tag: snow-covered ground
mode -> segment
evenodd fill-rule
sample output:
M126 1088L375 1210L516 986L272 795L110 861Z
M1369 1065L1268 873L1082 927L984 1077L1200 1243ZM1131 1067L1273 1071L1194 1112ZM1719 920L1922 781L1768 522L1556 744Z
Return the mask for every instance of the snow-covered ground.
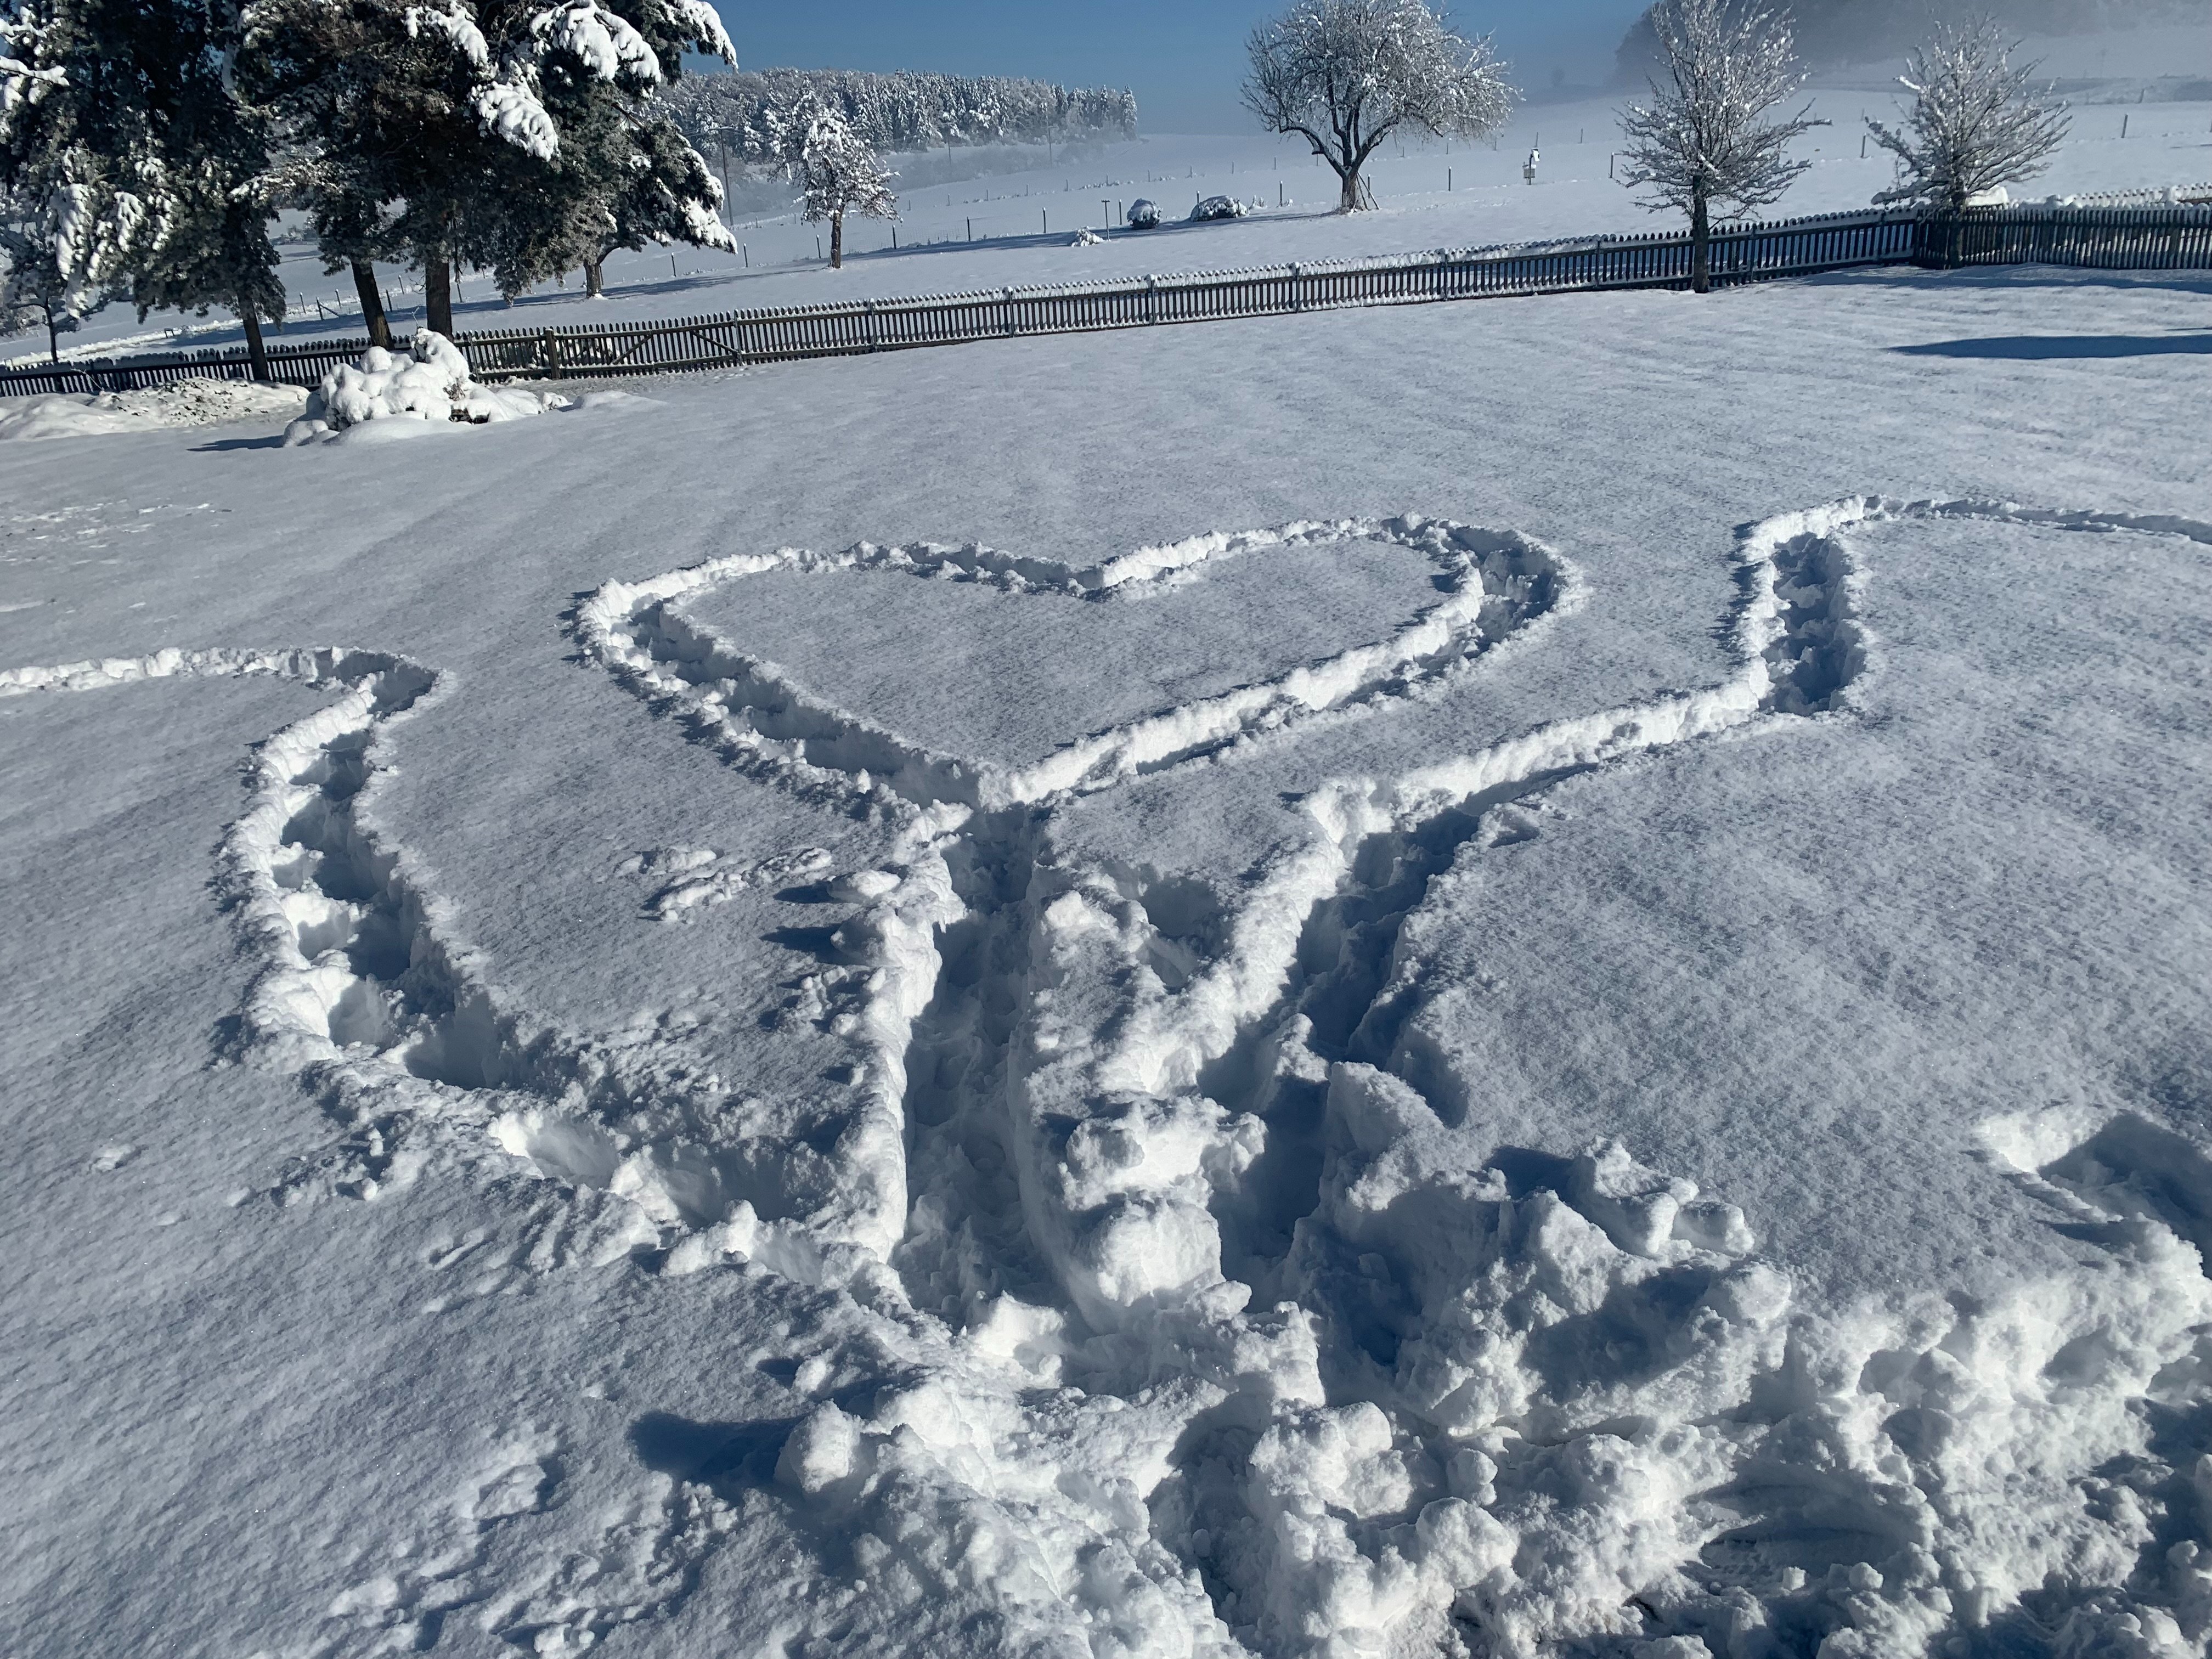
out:
M832 272L821 256L827 227L805 225L793 210L731 216L741 248L736 256L684 247L611 256L605 298L586 301L573 273L566 288L548 284L507 307L485 274L464 279L455 308L459 330L570 325L862 298L990 289L1611 233L1674 229L1607 176L1618 142L1617 98L1526 106L1496 144L1389 144L1370 165L1378 211L1337 217L1335 179L1298 142L1249 135L1154 136L1054 163L904 191L898 224L861 219L847 226L848 265ZM2049 173L2018 194L2081 193L2212 182L2212 103L2163 101L2129 107L2082 102L2069 140ZM1814 90L1815 112L1835 124L1807 142L1814 166L1770 217L1861 209L1893 180L1891 161L1862 139L1861 115L1893 113L1893 88L1870 74L1868 84ZM128 307L110 307L64 341L64 356L238 344L235 319L154 316L141 323ZM359 309L349 276L325 274L310 243L290 242L282 275L295 307L283 340L359 334ZM401 332L422 320L419 274L380 268ZM1196 199L1219 192L1260 206L1244 220L1190 224L1182 220ZM2191 58L2177 41L2166 73L2212 75L2212 37ZM1166 219L1147 234L1121 228L1128 203L1153 198ZM43 339L11 342L15 360L43 360ZM1527 185L1521 169L1530 148L1541 150L1538 184ZM1099 244L1076 245L1084 228L1106 232ZM946 161L929 157L930 177L940 176Z
M276 447L276 426L101 434L0 449L0 879L5 887L0 1452L12 1527L0 1578L10 1654L731 1653L1943 1655L2197 1653L2212 1626L2211 1237L2211 489L2201 442L2205 279L2022 271L1838 276L1725 293L1576 296L1036 340L633 385L647 394L395 446Z

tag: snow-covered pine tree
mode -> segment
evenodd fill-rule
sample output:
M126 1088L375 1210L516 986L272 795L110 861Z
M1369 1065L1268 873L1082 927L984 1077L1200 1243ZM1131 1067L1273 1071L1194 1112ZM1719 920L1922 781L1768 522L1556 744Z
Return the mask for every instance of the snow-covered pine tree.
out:
M353 264L367 309L374 295L368 259L401 258L422 270L429 326L452 332L451 270L456 260L491 266L509 294L584 257L580 229L615 217L633 227L646 216L631 204L674 203L650 232L711 242L725 235L714 212L720 193L696 155L674 155L647 101L689 48L730 58L731 44L712 6L696 0L257 0L246 56L249 82L283 114L295 171L330 265Z
M13 180L0 189L0 335L44 328L52 358L58 362L58 335L76 330L80 319L117 296L121 255L137 214L126 208L122 225L111 223L105 236L83 194L70 189L65 129L34 122L33 109L66 82L60 65L46 62L49 30L35 9L27 6L0 16L0 172Z
M22 222L39 224L69 310L125 282L138 308L231 307L242 319L257 379L268 378L260 318L282 319L285 304L267 225L275 210L269 193L267 137L256 112L233 96L227 73L239 42L240 16L226 0L54 0L34 10L34 0L0 0L8 48L0 71L0 187L27 207Z
M617 248L641 249L651 243L679 242L734 252L737 245L715 212L722 191L704 161L655 100L620 100L602 96L562 115L562 149L503 211L493 270L503 290L512 293L580 265L587 298L601 295L605 258Z
M539 64L538 91L559 134L559 148L513 192L501 210L494 270L503 290L511 293L580 264L588 296L601 294L605 258L616 249L674 241L734 252L737 246L718 216L722 189L659 95L675 76L682 50L689 46L730 58L731 46L710 9L637 7L634 24L644 52L616 60L634 66L611 76L572 40L548 52Z
M1868 118L1874 139L1899 160L1899 183L1873 198L1878 203L1911 201L1954 215L1978 195L2033 178L2044 171L2067 134L2066 105L2038 92L2034 63L2016 67L2009 61L2014 46L1995 22L1986 20L1938 26L1932 41L1912 52L1899 82L1915 98L1902 131Z
M373 261L416 261L427 246L442 249L487 207L507 141L486 131L474 100L492 65L489 46L465 13L415 7L403 0L255 0L239 65L239 84L276 119L283 152L279 172L292 200L306 210L327 270L350 270L372 343L389 349L392 338Z
M1785 120L1768 121L1765 112L1798 90L1806 78L1795 58L1787 22L1744 0L1662 0L1648 13L1662 58L1664 79L1653 78L1650 105L1628 106L1620 113L1628 165L1621 181L1631 187L1650 187L1651 210L1686 211L1691 218L1693 292L1711 289L1710 219L1715 204L1738 213L1778 200L1811 163L1787 158L1790 142L1825 122L1811 118L1808 108Z
M1407 125L1438 136L1484 137L1503 126L1517 96L1486 38L1468 40L1453 32L1426 0L1299 0L1288 12L1254 30L1247 44L1251 71L1243 88L1243 103L1273 131L1302 136L1340 179L1340 210L1349 212L1373 206L1372 192L1361 174L1364 163L1389 134Z
M889 186L890 177L841 111L809 92L783 118L784 145L793 174L801 184L803 216L806 222L828 222L830 227L830 265L842 269L844 216L853 212L884 219L896 218L896 201Z
M51 360L58 362L58 336L77 330L82 316L104 304L112 295L104 289L93 295L89 305L80 296L74 305L51 229L47 200L43 196L17 191L0 196L0 336L10 336L40 328L46 332Z

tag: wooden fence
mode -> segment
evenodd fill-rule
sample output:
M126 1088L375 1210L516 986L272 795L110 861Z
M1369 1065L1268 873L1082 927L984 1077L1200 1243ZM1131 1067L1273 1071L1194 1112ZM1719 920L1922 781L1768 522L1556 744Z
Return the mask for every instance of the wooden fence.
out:
M1692 248L1686 234L1667 234L1108 282L1084 285L774 308L675 320L461 333L456 340L480 380L592 378L696 370L1009 337L1504 295L1687 286ZM1959 217L1930 217L1905 208L1725 227L1713 234L1711 266L1715 283L1730 284L1869 266L2039 264L2106 269L2212 269L2212 207L2185 204L2130 208L2048 204L1972 210ZM0 370L0 395L127 390L190 377L247 378L252 371L241 348ZM275 380L308 386L367 348L359 339L274 347L268 355Z

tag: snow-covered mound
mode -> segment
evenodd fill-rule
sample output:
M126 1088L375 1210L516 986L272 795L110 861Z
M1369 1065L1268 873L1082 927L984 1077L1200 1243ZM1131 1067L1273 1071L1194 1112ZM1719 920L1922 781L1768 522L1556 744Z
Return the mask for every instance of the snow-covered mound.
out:
M373 345L353 364L342 364L327 374L307 400L304 414L286 430L287 444L307 442L375 421L402 417L427 422L481 424L528 416L568 406L568 398L519 388L484 386L473 380L465 357L449 338L427 328L416 331L405 357Z
M54 395L0 402L0 440L30 440L122 433L295 416L308 395L302 387L196 377L131 392Z
M1249 210L1247 204L1229 195L1214 195L1202 199L1196 204L1188 216L1192 222L1243 217Z

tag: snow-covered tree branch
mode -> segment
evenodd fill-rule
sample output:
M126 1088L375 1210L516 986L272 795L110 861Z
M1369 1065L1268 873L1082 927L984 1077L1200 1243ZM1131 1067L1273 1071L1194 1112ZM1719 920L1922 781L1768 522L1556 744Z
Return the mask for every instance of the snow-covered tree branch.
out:
M1470 40L1455 33L1425 0L1300 0L1290 11L1255 30L1247 44L1251 71L1243 90L1243 103L1273 131L1304 137L1340 179L1340 208L1347 212L1373 204L1361 169L1387 135L1404 125L1441 136L1482 137L1504 125L1516 96L1486 38Z
M1651 209L1686 212L1692 221L1693 290L1703 293L1710 289L1710 219L1713 206L1737 214L1778 200L1811 163L1788 159L1790 142L1824 122L1809 118L1809 107L1790 118L1770 122L1766 112L1800 89L1806 76L1796 62L1789 26L1781 18L1737 0L1661 0L1650 14L1664 64L1664 79L1652 80L1650 102L1623 109L1620 120L1627 141L1625 185L1647 189Z
M1875 198L1877 203L1911 201L1954 213L1998 186L2025 181L2042 172L2063 140L2069 124L2065 104L2037 94L2034 64L2014 67L2010 61L2012 46L1996 23L1986 19L1938 27L1932 41L1911 53L1900 82L1915 98L1901 130L1869 118L1872 137L1900 161L1899 182Z

